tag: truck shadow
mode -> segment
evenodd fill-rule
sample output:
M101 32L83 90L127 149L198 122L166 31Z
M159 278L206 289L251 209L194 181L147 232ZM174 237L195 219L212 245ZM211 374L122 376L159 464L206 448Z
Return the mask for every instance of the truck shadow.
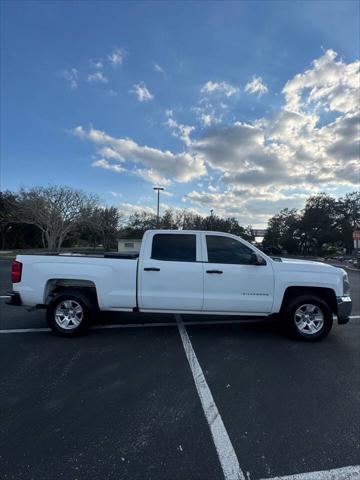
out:
M289 338L286 331L278 318L265 319L250 317L225 316L205 315L181 315L182 321L188 329L206 331L216 331L220 336L222 332L225 336L230 331L232 335L236 334L251 337L278 337ZM103 312L100 312L97 317L95 323L95 328L105 327L110 329L114 326L114 329L128 326L141 327L166 327L176 326L175 314L162 314Z

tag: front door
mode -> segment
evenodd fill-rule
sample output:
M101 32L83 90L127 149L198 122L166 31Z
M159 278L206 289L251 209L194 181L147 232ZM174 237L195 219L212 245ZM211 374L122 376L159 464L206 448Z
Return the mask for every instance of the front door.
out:
M274 278L272 266L268 262L263 265L253 265L253 255L255 251L235 237L230 237L214 233L209 234L203 234L205 238L203 244L204 248L207 253L207 260L204 264L204 303L203 310L208 311L251 313L268 313L272 310L274 286Z
M151 249L139 266L139 287L140 293L139 304L140 310L173 310L182 311L201 310L203 302L203 274L202 263L198 261L200 245L200 235L193 233L153 233Z

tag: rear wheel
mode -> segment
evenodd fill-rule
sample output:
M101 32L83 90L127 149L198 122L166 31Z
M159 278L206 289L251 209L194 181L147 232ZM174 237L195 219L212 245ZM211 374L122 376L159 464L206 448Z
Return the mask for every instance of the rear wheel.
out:
M291 334L300 339L308 341L316 341L325 337L331 330L333 322L333 314L328 304L320 297L313 295L303 295L298 297L291 299L282 314L283 320Z
M58 294L48 307L47 316L48 325L55 334L72 337L85 333L89 326L92 318L93 306L88 297L80 292L72 291L65 291L62 293Z

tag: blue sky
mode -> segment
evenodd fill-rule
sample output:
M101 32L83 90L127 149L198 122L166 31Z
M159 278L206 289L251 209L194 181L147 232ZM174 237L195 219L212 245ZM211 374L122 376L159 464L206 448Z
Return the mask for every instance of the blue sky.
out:
M152 185L165 184L167 194L162 197L164 207L191 208L204 214L213 208L219 215L235 215L243 224L264 225L270 215L287 206L301 208L307 195L324 190L338 196L358 188L358 144L356 128L359 111L359 2L292 2L267 1L259 2L110 2L2 1L1 6L2 39L1 116L1 189L10 189L48 184L64 184L97 193L105 203L115 205L127 214L140 207L154 208L155 198Z

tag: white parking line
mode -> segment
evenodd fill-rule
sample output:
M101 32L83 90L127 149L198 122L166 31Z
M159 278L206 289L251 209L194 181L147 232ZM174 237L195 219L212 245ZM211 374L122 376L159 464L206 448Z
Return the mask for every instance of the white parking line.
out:
M21 333L26 333L43 332L47 332L51 330L48 328L29 328L27 329L4 329L0 330L0 334L4 334Z
M10 295L0 295L0 297L1 299L10 298Z
M182 320L181 315L175 315L179 331L190 368L192 372L197 391L209 426L215 446L223 472L225 480L245 480L244 475L239 465L237 457L223 422L201 368Z
M279 476L266 479L267 480L356 480L360 479L360 464L355 466L351 466L340 468L328 470L290 475L284 476Z

